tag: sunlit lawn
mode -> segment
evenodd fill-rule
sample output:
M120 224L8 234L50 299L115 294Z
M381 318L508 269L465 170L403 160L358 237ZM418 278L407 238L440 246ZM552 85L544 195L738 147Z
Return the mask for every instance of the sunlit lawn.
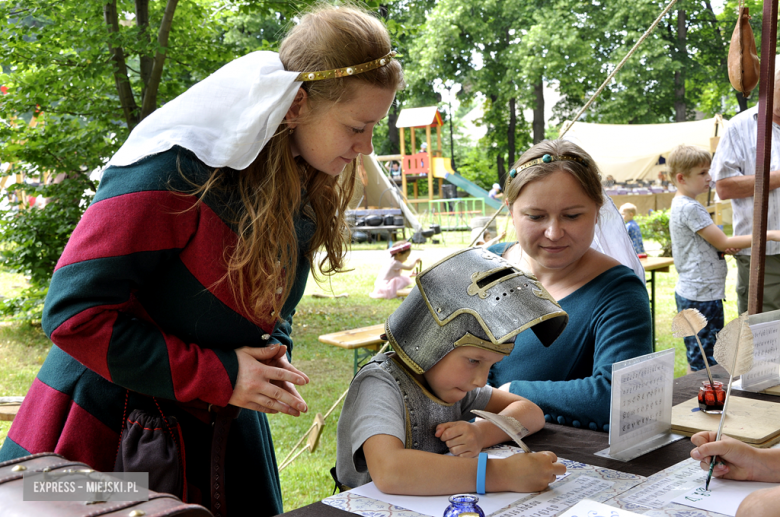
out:
M308 374L312 382L299 390L311 409L309 413L297 418L279 415L270 416L277 458L280 463L298 440L309 428L316 412L325 414L348 386L352 376L352 352L321 344L317 338L323 334L380 323L400 304L400 300L374 300L369 297L377 271L387 259L386 243L355 245L361 258L355 261L350 272L336 276L319 285L311 280L293 322L295 345L293 356L295 365ZM281 478L286 510L292 510L331 495L334 486L328 470L335 465L336 449L336 425L340 412L340 404L328 418L317 451L312 454L305 452L289 467L281 472ZM0 324L0 396L23 395L29 387L50 346L40 328L6 322ZM675 313L674 290L676 274L672 266L670 273L656 273L656 350L674 347L676 351L675 376L685 375L687 365L682 340L671 337L670 324ZM450 248L455 250L468 244L468 232L444 234L445 243L416 246L412 257L421 256L425 266L431 265ZM736 304L734 298L735 267L733 258L729 258L729 274L726 292L730 297L726 305L726 322L736 316ZM0 294L6 294L23 285L24 280L17 276L0 272ZM309 296L314 293L348 293L348 298L319 299ZM0 443L4 438L10 424L3 421L0 425ZM499 230L504 229L504 221L499 221Z

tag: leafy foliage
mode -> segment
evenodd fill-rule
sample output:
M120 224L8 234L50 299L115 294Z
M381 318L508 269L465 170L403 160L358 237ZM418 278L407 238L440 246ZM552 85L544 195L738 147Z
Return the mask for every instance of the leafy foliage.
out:
M635 218L640 228L643 238L653 240L659 243L662 248L661 257L672 257L672 250L671 235L669 225L670 209L658 210L647 216L638 216Z
M88 176L101 168L119 147L140 119L229 61L249 51L272 48L279 43L268 36L281 34L281 28L306 1L295 5L252 2L227 3L198 0L177 3L148 0L68 0L57 2L46 0L26 0L22 3L0 2L0 32L4 43L0 48L0 83L8 93L0 97L4 121L0 125L0 155L13 167L6 173L47 185L36 190L36 194L57 199L42 209L18 210L16 206L1 212L6 247L1 259L6 266L29 277L30 289L18 299L5 302L4 310L24 317L38 315L55 263L95 189ZM158 75L150 71L154 60L160 60ZM60 185L49 185L54 178L65 178ZM164 14L169 5L175 6L175 14ZM116 14L116 25L111 24L110 10ZM15 187L32 193L30 185ZM167 38L161 33L170 28Z

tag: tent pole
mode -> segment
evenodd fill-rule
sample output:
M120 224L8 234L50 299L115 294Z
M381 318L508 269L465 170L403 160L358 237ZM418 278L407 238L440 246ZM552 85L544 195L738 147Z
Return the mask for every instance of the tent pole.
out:
M757 139L752 242L751 253L749 285L748 313L752 315L763 311L763 302L766 240L772 135L774 80L777 31L778 0L765 0L763 4L763 19L760 69L758 126Z

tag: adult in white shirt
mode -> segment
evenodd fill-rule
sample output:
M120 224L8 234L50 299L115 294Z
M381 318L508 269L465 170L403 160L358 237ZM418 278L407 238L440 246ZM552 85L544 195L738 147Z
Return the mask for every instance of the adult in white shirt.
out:
M732 118L725 134L719 144L710 169L720 200L731 199L733 210L733 235L751 235L753 230L753 216L756 161L758 105ZM775 78L770 171L767 230L780 230L780 154L780 70ZM780 309L780 242L767 242L765 267L763 311ZM747 310L750 258L750 247L737 252L737 293L739 314Z

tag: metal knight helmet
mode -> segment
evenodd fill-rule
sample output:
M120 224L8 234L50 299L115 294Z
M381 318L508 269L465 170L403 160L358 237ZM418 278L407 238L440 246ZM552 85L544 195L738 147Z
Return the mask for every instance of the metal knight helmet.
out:
M482 248L468 248L451 255L425 270L416 277L416 286L385 324L386 335L396 353L415 373L423 373L432 367L448 353L460 346L473 346L508 355L513 351L515 336L530 327L542 343L548 347L562 333L568 321L568 316L534 276L516 267L503 258Z

